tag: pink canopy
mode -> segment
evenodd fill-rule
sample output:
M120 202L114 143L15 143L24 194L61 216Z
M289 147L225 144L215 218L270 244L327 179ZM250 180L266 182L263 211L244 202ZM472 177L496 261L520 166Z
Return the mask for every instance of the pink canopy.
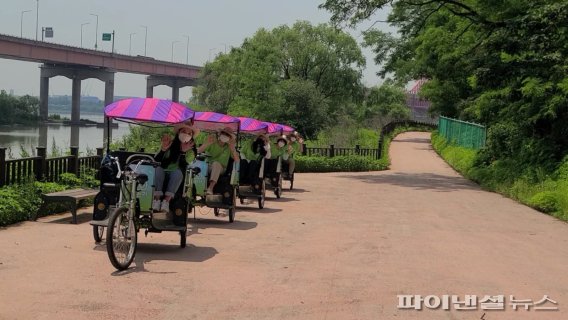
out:
M104 111L105 116L116 119L134 122L149 122L169 124L175 124L183 122L193 117L194 111L183 105L172 101L152 98L130 98L114 102L106 106Z
M239 119L228 115L212 112L195 112L194 117L187 122L195 128L206 131L215 131L221 129L228 129L236 133L239 129L240 123Z
M267 133L268 131L268 125L264 122L252 118L242 117L237 117L240 121L240 131L244 133L257 134Z
M268 134L271 135L275 135L288 134L292 133L296 130L295 129L289 126L275 123L267 122L262 122L266 124L267 124Z

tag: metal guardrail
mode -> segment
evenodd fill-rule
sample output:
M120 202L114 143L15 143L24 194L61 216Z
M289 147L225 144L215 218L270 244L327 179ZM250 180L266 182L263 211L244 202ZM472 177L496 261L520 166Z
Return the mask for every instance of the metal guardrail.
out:
M439 119L439 123L438 128L439 132L446 140L463 147L475 149L479 149L485 146L486 140L486 127L477 123L473 123L441 116Z

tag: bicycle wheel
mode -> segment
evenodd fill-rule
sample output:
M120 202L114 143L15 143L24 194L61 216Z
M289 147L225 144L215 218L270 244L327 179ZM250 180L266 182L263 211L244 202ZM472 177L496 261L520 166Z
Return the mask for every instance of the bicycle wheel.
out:
M233 188L232 206L229 210L229 221L230 223L234 222L236 211L236 195L237 189L235 188L237 187Z
M187 230L186 230L178 232L180 233L180 247L185 249L186 245Z
M104 233L104 227L102 226L93 226L93 236L96 243L100 243L102 241Z
M129 210L125 208L118 208L112 215L109 220L107 234L107 253L112 264L117 270L124 270L128 268L132 262L136 253L137 239L137 234L134 222L134 220L129 218Z
M262 189L260 197L258 199L258 205L259 209L263 209L265 204L266 190L266 186L264 181L262 181L262 185L261 187Z

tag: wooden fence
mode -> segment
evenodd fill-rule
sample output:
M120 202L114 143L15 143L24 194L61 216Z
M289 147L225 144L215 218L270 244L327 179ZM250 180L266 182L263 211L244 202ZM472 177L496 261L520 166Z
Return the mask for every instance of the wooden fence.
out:
M46 147L36 147L37 156L18 159L6 159L6 148L0 148L0 186L21 183L31 177L39 181L59 181L59 176L63 173L71 173L80 176L90 169L98 169L103 155L103 148L97 148L97 155L91 156L79 157L79 152L77 147L71 147L70 151L70 155L66 156L51 158L47 158Z

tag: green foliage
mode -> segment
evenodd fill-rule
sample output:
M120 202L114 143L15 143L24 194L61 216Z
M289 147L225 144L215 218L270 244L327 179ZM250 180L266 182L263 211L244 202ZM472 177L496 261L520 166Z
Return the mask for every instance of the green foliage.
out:
M331 158L327 157L315 156L310 157L304 156L298 156L296 160L296 172L352 172L373 171L386 170L388 167L384 161L376 160L365 157L355 156L338 156Z
M410 116L410 110L406 104L406 94L403 87L388 83L384 83L383 85L371 88L370 92L364 102L363 107L359 116L359 121L371 124L378 119L384 119L390 121L408 119ZM385 123L379 121L379 124L374 127L382 127Z
M558 210L558 203L555 192L548 191L544 191L536 194L528 200L529 205L540 211L547 213L552 213Z
M200 105L206 105L214 111L241 116L247 116L273 122L284 122L296 128L306 137L312 137L324 127L341 115L347 113L352 104L362 100L362 86L360 81L365 60L357 43L349 34L324 24L315 26L302 20L291 26L281 26L271 30L259 29L252 38L246 39L240 47L232 49L230 53L219 55L213 62L206 64L200 85L193 90Z
M27 220L37 213L40 217L50 213L58 213L70 209L63 204L57 203L49 204L43 212L38 212L41 204L41 193L48 193L57 192L80 187L88 187L93 188L99 186L99 181L94 179L94 174L93 170L87 170L83 177L79 178L72 174L68 173L60 174L60 183L50 182L41 182L31 180L18 185L7 186L0 188L0 227L18 222ZM80 201L79 206L91 205L90 201Z
M373 28L364 33L364 44L374 50L376 63L382 66L381 75L392 75L399 84L412 79L426 78L430 80L422 87L420 94L432 103L431 112L484 124L489 128L488 145L479 161L488 166L501 160L510 159L517 164L522 163L551 170L568 152L568 79L566 75L568 47L568 2L552 0L509 0L495 1L479 0L457 1L442 0L424 1L358 1L328 0L319 6L331 12L333 23L355 25L371 18L378 9L392 7L387 23L398 30L396 36Z
M329 147L329 145L333 144L338 147L354 148L357 144L362 148L377 148L379 135L378 131L362 127L355 122L355 120L349 118L345 118L340 121L340 124L325 129L319 132L315 139L306 140L306 145L309 147Z
M450 144L435 132L432 135L432 144L435 150L455 169L466 177L478 183L485 189L498 192L539 210L564 220L568 220L568 177L566 173L568 166L568 158L554 170L549 168L523 162L517 158L499 159L488 164L478 158L484 156L483 150L477 152L473 150Z
M10 95L3 90L0 90L0 113L3 117L0 117L0 124L27 124L35 122L39 119L39 101L37 98L27 95L19 97Z
M41 199L40 195L43 190L55 190L50 192L60 191L64 188L60 186L56 187L52 185L33 181L29 181L19 185L9 186L0 188L0 226L3 226L22 221L28 220L31 216L33 214L37 212L41 203Z

